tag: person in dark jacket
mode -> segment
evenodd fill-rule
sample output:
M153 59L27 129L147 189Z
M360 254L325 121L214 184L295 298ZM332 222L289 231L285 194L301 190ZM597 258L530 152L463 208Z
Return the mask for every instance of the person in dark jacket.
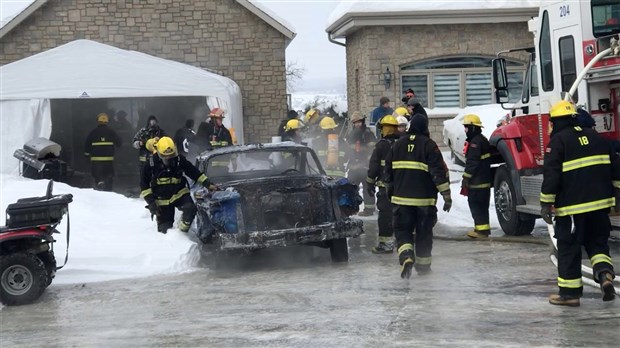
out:
M213 108L209 114L210 121L206 122L208 126L206 135L212 150L213 149L229 146L233 144L232 137L230 132L223 124L223 120L225 116L223 110L219 108Z
M379 230L378 237L378 245L372 249L372 253L379 254L392 253L394 246L393 240L392 209L392 205L388 199L386 189L383 180L387 156L391 149L392 145L401 135L397 130L399 125L397 119L393 116L388 115L382 118L380 122L382 137L376 144L369 161L367 181L368 185L368 194L374 196L376 187L380 188L376 194L376 199L378 211L378 226Z
M288 121L299 118L298 117L298 113L294 110L289 110L287 114L287 118L281 121L281 122L278 127L277 131L277 135L281 137L281 139L284 139L285 135L286 127Z
M450 189L449 172L441 153L436 143L426 135L428 126L427 118L420 114L416 114L412 116L408 134L396 141L387 156L384 181L388 196L394 206L393 212L394 216L393 226L398 248L399 262L401 266L401 278L410 278L413 266L419 275L425 275L431 271L432 235L432 230L437 220L437 192L441 193L444 200L443 210L447 212L451 209L452 203Z
M176 131L174 138L175 143L180 154L186 157L188 156L190 144L192 143L196 134L193 129L194 125L194 119L187 119L184 126Z
M183 232L188 231L197 212L196 207L190 195L190 191L185 176L212 190L216 187L210 183L206 175L202 173L183 156L179 155L174 141L168 137L162 137L155 145L156 152L144 169L141 178L141 195L145 200L152 216L156 216L158 232L165 233L173 227L175 207L183 212L178 228Z
M118 135L110 128L108 127L109 117L106 113L100 113L97 117L98 126L90 132L86 138L84 150L85 155L89 157L91 162L91 172L95 183L94 188L98 190L107 191L112 191L113 185L115 148L121 146L122 142Z
M151 155L147 149L146 149L145 145L148 140L156 137L160 138L166 136L166 132L159 126L157 118L153 115L150 115L147 120L147 123L145 127L141 128L133 138L133 144L134 148L139 150L139 167L141 171L147 161L148 157Z
M419 101L417 97L413 97L409 99L408 98L407 107L408 110L410 115L419 114L424 115L428 120L428 116L426 111Z
M465 168L463 176L461 193L467 196L470 211L474 220L474 230L467 232L467 236L471 238L487 238L490 234L489 211L491 180L491 164L490 145L488 140L482 133L482 123L479 116L474 114L469 114L464 116L463 123L466 133L465 152L466 159Z
M381 97L379 101L379 106L372 111L371 116L371 120L372 124L377 124L383 116L390 115L392 115L394 111L390 106L390 99L387 97Z
M363 185L364 210L358 214L361 216L370 216L374 214L375 208L375 196L368 194L368 184L366 180L368 167L368 162L376 142L376 138L372 132L365 124L365 116L359 111L355 111L350 117L350 121L354 126L347 135L345 139L349 146L348 179L352 184L358 186L361 184Z
M549 296L549 302L554 305L579 306L583 291L581 267L583 245L592 265L595 281L599 283L603 296L603 302L615 299L615 291L612 281L615 275L608 243L611 225L608 215L611 207L615 207L616 212L620 212L620 157L612 152L608 142L603 139L594 129L581 127L577 122L575 116L577 112L573 104L567 101L560 101L551 108L550 113L553 129L544 157L543 180L540 197L541 215L547 224L553 224L552 215L554 211L555 218L555 237L557 241L558 263L558 278L559 293Z

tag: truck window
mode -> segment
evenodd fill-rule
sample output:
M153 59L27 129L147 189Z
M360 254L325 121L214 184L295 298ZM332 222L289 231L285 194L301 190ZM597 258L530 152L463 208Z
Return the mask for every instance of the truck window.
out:
M538 87L538 83L536 65L535 61L534 56L532 56L528 65L526 72L522 94L522 103L528 103L531 97L539 95Z
M549 24L548 12L544 11L543 15L541 33L540 37L539 46L541 66L541 73L542 87L544 91L551 91L554 89L553 72L552 58L551 47L551 42Z
M566 36L559 39L560 68L562 91L569 91L576 78L576 68L575 55L574 38L571 36ZM577 91L575 93L572 97L574 102L577 102L578 98Z
M592 10L592 14L593 32L595 37L599 37L611 35L620 32L620 3L616 0L592 0L591 4Z

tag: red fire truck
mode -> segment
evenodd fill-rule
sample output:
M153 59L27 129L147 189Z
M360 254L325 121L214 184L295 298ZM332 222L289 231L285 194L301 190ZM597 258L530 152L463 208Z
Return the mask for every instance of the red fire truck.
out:
M495 130L489 140L495 149L494 162L500 165L495 169L494 186L496 210L500 224L504 232L509 235L530 234L540 211L539 197L542 180L543 159L550 132L549 111L552 105L562 99L571 100L578 106L591 113L596 123L595 129L616 147L620 142L620 63L618 41L620 30L620 0L565 0L552 3L542 1L538 17L529 21L529 29L534 35L534 47L502 51L493 62L493 80L495 91L495 98L498 103L507 103L509 95L505 61L500 55L511 52L523 51L529 54L529 61L525 76L521 98L512 108L513 117L510 123ZM613 228L620 231L620 216L611 216Z

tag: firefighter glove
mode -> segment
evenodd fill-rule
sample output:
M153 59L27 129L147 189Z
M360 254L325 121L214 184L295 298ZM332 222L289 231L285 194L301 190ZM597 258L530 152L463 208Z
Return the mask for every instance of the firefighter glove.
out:
M541 216L546 223L552 225L553 223L553 219L552 221L553 215L552 213L553 207L551 204L541 204Z
M373 196L374 198L375 194L376 188L375 184L368 183L367 186L367 191L368 195Z
M148 204L146 208L150 211L151 215L151 220L153 220L153 217L159 215L159 208L155 202L152 202Z
M470 178L468 177L464 177L463 176L462 181L461 187L464 188L469 188L470 184Z
M448 212L450 211L452 205L452 201L450 193L450 191L446 191L442 193L442 196L444 200L443 211Z

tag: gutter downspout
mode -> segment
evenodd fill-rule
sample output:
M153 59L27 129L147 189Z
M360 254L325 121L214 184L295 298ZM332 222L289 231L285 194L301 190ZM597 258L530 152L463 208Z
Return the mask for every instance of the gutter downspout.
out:
M334 38L333 40L331 33L327 32L328 40L330 42L334 44L340 45L341 46L346 47L346 44L335 40Z

